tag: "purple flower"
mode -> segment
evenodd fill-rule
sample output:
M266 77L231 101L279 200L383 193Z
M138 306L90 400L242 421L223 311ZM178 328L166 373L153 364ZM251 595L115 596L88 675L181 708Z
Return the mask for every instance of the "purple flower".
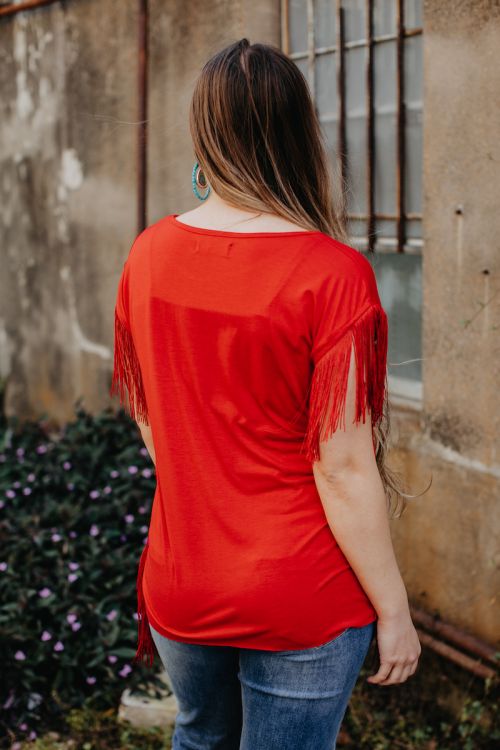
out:
M98 490L92 490L89 494L89 495L91 498L92 499L97 499L99 496L100 498L100 491Z
M23 488L23 494L26 495L30 495L32 493L32 489L28 486Z
M13 487L17 489L21 487L21 483L20 481L16 481L13 483Z
M26 659L26 657L25 653L21 650L17 650L15 654L14 653L14 658L19 661L22 661Z
M153 472L152 471L150 468L146 468L142 470L142 476L146 478L150 478L151 477Z
M114 609L113 609L106 615L106 619L109 621L114 621L116 618L118 614L118 611Z
M96 683L96 677L92 676L88 676L86 679L87 684L92 685Z
M148 537L146 536L142 541L143 545L146 545L148 541Z
M16 450L16 454L18 457L22 457L25 453L25 452L24 448L20 447Z
M89 534L94 537L98 535L100 532L98 525L92 524L90 529Z
M61 540L62 538L62 536L58 533L54 533L53 535L52 533L51 539L53 542L57 542Z
M71 624L77 621L78 618L76 614L72 613L68 613L68 614L66 618L68 623Z
M41 445L37 446L36 450L38 454L43 454L47 452L47 446L44 444L39 444Z
M108 655L108 661L112 664L116 663L118 659L118 657L112 654Z
M15 696L14 692L10 689L9 694L9 695L6 701L4 702L3 707L7 711L13 704L15 700Z
M146 507L144 506L140 506L138 509L139 514L145 514L147 511Z
M115 478L119 477L119 472L116 470L111 470L110 472L110 476L113 478Z
M121 542L125 542L127 540L127 536L125 534L121 534L119 538Z
M23 722L19 724L19 729L22 731L26 731L28 728L28 726L26 722Z
M72 529L69 533L70 538L74 539L75 538L77 537L77 533L73 530Z
M67 483L67 485L66 485L68 490L71 491L73 490L75 486L74 483L70 482L72 483Z
M128 470L129 474L133 475L137 473L138 471L138 467L134 465L132 465L128 467Z
M140 452L141 455L146 457L148 454L148 452L146 448L145 447L141 447L139 452Z
M112 489L109 485L103 488L103 492L104 494L108 494L112 492Z
M71 628L73 632L77 632L81 627L81 623L80 622L76 622L71 625Z
M144 534L147 534L148 530L148 526L141 526L140 528L140 532Z
M7 562L3 561L1 562L0 563L0 570L1 572L5 572L7 570L8 566Z
M132 523L134 520L134 515L130 514L128 514L124 516L124 519L127 524L128 524Z
M68 461L64 461L62 465L64 470L67 470L71 469L72 463Z
M9 489L5 491L5 495L10 499L12 499L16 497L16 493L11 489Z
M119 671L119 675L124 678L133 671L129 664L125 664L121 670Z
M138 621L139 618L137 612L134 612L132 616L134 620Z
M68 582L71 583L75 582L78 578L78 575L75 573L69 573L67 577Z
M38 593L41 598L45 598L49 597L52 593L52 592L49 588L45 587L38 592Z
M32 730L33 731L30 731L28 738L30 740L34 740L37 738L37 734L36 731Z
M44 642L52 639L52 634L48 631L44 630L41 636L41 640L44 641Z
M53 650L57 652L60 652L64 650L64 646L62 642L61 641L57 641L54 645Z
M80 566L78 562L76 562L70 561L68 564L69 569L73 571L78 570Z
M35 474L33 473L31 473L27 475L27 481L31 482L35 481Z

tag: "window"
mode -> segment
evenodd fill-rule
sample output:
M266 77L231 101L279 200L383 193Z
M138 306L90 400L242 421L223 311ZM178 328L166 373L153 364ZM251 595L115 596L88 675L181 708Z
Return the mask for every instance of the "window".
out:
M382 301L389 317L389 384L391 395L419 403L422 395L421 355L422 215L422 0L282 0L282 48L302 71L308 82L331 156L346 180L349 227L353 245L363 252L373 249L376 253L368 256L376 274Z

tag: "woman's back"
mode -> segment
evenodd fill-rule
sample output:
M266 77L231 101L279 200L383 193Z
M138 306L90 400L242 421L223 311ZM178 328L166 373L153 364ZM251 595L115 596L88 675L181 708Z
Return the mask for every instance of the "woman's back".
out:
M209 229L181 223L173 213L147 228L135 241L123 269L117 300L117 361L114 384L127 379L126 370L137 374L127 383L137 412L147 416L155 443L157 482L148 541L142 561L142 584L148 618L158 632L186 642L277 650L303 648L326 642L348 626L360 626L376 620L376 613L330 530L315 484L310 463L318 456L319 435L316 415L325 409L321 384L329 371L328 389L345 388L345 364L341 366L346 338L377 325L382 333L386 324L371 265L358 251L318 231L244 232ZM383 394L383 382L370 397L375 410ZM120 350L127 352L128 360L120 371ZM359 348L360 366L371 351ZM385 367L385 350L382 345L379 358ZM137 358L131 369L131 353Z

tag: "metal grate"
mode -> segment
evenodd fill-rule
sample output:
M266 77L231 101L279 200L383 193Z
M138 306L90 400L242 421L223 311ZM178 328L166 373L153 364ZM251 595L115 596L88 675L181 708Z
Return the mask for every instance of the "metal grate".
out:
M335 0L336 33L331 45L315 46L315 32L317 25L315 0L306 0L307 49L293 50L291 46L290 32L291 0L281 0L281 45L284 52L293 60L306 63L306 74L312 97L316 101L316 64L319 57L334 52L336 56L336 70L338 98L337 129L337 151L340 172L344 181L348 175L347 121L346 104L346 50L358 48L367 48L365 76L366 92L366 213L348 213L349 220L364 221L366 228L366 238L359 238L369 251L420 253L422 242L418 237L407 242L407 221L413 220L422 221L422 213L405 211L406 149L406 116L404 67L405 63L405 40L422 34L422 27L405 28L405 0L395 0L396 33L374 35L374 0L365 0L365 38L346 42L345 25L345 0ZM395 213L375 212L375 114L374 97L376 81L374 74L374 56L375 46L395 41L397 58L395 87L396 109L396 200ZM376 220L391 220L396 222L395 236L376 239ZM330 122L332 118L318 116L321 123ZM304 7L299 1L296 5L300 11Z

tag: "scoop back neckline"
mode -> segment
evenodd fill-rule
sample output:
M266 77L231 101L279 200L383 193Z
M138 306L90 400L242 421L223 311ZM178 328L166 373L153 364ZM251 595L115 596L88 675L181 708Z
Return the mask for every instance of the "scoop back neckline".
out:
M177 227L192 233L216 236L247 237L269 237L298 236L316 234L321 233L320 230L308 230L268 232L263 231L245 232L236 232L193 226L177 220L178 214L172 213L165 218Z

